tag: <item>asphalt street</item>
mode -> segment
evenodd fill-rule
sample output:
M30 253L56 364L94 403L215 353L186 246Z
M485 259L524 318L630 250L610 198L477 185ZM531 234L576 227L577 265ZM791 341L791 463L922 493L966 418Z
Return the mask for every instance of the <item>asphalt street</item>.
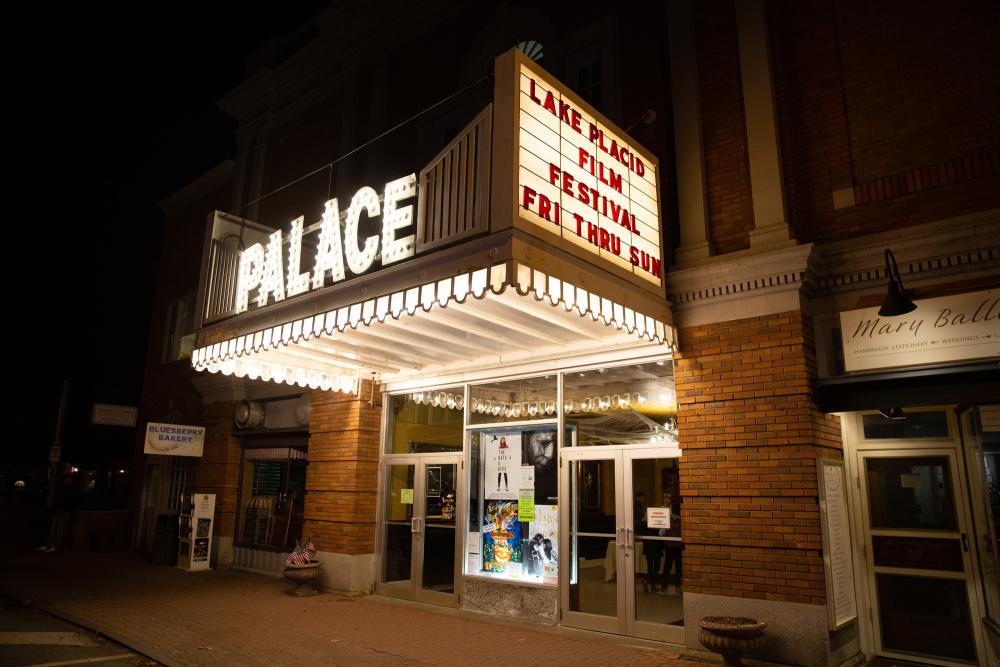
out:
M0 596L0 667L18 666L49 667L76 665L93 665L97 667L154 666L159 664L97 634L29 606L23 606L11 598Z

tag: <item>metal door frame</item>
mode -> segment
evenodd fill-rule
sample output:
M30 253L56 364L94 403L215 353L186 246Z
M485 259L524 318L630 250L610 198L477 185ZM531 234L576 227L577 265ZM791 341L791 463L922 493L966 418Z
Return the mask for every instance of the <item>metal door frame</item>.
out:
M464 452L442 453L385 455L381 458L379 473L376 545L377 555L376 592L383 595L444 606L458 607L460 598L463 541L459 535L458 527L463 525L465 495L464 472ZM422 589L422 577L424 557L423 540L426 511L426 467L435 464L456 465L455 561L453 593L444 593ZM384 527L385 505L384 493L388 483L388 468L394 465L414 465L414 480L413 487L414 499L411 523L411 563L409 579L395 582L383 582L386 543Z
M568 447L560 453L560 480L561 496L566 500L560 502L560 554L566 554L565 565L560 565L559 582L560 616L562 624L583 629L684 644L684 626L674 626L635 620L635 544L633 508L631 501L634 495L631 463L635 460L681 458L681 449L674 447L647 447L631 445L578 448ZM577 533L573 530L574 514L572 509L575 499L572 487L571 464L576 461L614 461L616 524L615 541L617 596L617 615L613 617L570 610L570 585L572 572L575 566L575 557L570 558L570 536Z
M978 563L973 549L968 547L971 538L969 508L966 499L966 484L963 460L955 442L944 446L939 441L922 448L909 441L907 446L877 446L871 444L856 451L857 489L859 499L864 579L863 585L873 634L874 648L877 655L947 667L971 664L937 657L894 651L883 647L876 577L877 573L894 574L965 581L969 607L969 616L978 660L987 655L980 620L983 616L978 591ZM898 459L932 457L947 457L951 468L953 500L957 525L955 531L890 529L873 529L871 525L866 458L889 458ZM875 567L872 536L882 533L904 536L951 538L958 539L962 547L964 573L907 568Z

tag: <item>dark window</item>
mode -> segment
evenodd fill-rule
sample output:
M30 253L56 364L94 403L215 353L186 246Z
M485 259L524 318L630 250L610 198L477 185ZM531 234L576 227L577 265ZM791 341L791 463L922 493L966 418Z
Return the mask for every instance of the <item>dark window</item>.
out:
M594 61L586 65L579 67L577 71L577 81L576 92L586 101L596 108L600 109L602 104L601 65L600 61Z

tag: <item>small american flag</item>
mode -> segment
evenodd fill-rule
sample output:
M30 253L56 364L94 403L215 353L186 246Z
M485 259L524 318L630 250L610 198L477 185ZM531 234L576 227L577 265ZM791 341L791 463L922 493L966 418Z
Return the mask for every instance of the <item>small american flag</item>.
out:
M312 535L305 541L305 546L301 546L297 541L295 549L289 556L286 561L286 565L297 565L308 564L312 559L316 552L316 548L313 542Z

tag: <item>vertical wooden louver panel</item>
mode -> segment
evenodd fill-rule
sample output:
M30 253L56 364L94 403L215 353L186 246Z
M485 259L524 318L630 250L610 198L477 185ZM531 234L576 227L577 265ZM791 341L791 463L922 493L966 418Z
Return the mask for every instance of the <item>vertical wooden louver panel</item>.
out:
M490 176L489 171L492 126L492 105L488 105L474 120L427 165L419 173L418 185L422 202L418 209L417 232L417 253L456 242L462 239L488 231L489 219Z
M203 316L205 322L215 321L235 314L236 282L241 252L237 249L229 246L219 240L213 239L211 245L210 252L207 294Z

